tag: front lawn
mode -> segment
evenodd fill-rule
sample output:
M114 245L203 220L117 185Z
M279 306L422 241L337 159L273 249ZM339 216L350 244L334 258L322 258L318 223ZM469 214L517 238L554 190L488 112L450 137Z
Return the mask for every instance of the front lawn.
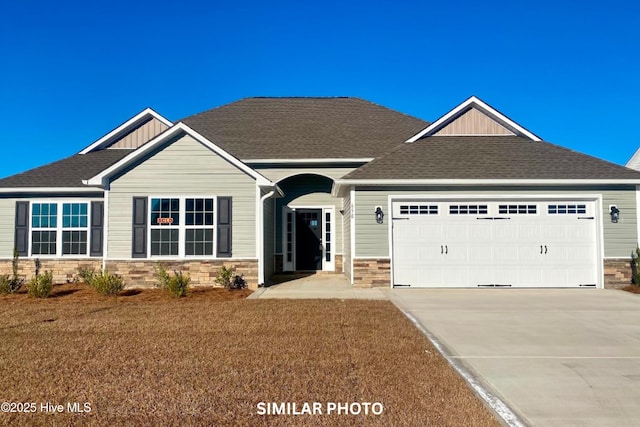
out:
M294 425L499 426L496 420L431 345L390 302L351 300L254 300L238 299L247 294L220 290L199 291L186 298L172 299L159 291L134 291L116 298L96 296L94 291L78 286L57 287L52 299L38 300L21 295L0 296L0 402L13 402L13 409L36 409L34 413L0 413L0 425ZM303 412L305 403L318 405L315 415L260 415L274 403L295 403L288 412ZM379 415L348 414L334 406L332 415L327 413L331 405L350 405L350 411L365 411L365 402L379 402L384 411ZM64 407L62 413L49 414L58 406Z

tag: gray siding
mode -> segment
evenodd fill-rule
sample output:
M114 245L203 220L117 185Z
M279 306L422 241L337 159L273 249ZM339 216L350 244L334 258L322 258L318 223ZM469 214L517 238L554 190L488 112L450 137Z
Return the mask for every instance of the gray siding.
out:
M0 258L12 258L13 254L14 243L15 211L15 204L17 199L0 199Z
M523 187L518 189L493 187L462 188L458 187L436 189L425 187L410 188L404 187L387 188L361 187L357 189L357 202L355 208L356 232L355 238L356 246L355 257L389 257L389 229L391 217L388 204L388 195L464 195L511 194L515 195L596 194L602 195L602 216L604 239L604 258L629 257L632 250L636 247L638 238L635 186L611 186L575 187L566 186L549 188L541 187ZM621 212L620 222L616 224L610 223L609 208L611 204L617 205ZM377 224L373 213L377 205L382 206L385 216L383 225Z
M145 160L113 181L110 186L108 221L108 258L113 259L131 259L132 219L132 197L137 196L146 196L150 195L163 196L212 195L233 197L233 258L256 258L255 234L256 204L256 187L255 180L189 136L183 136Z
M343 271L347 277L351 279L352 275L351 250L352 245L351 240L351 214L352 210L350 193L343 198L343 214L342 218L343 232Z
M342 198L335 198L326 193L313 193L309 194L306 194L294 199L287 204L290 206L320 206L324 207L329 206L334 206L334 239L333 246L335 249L335 254L342 254L343 228L340 218L340 210L342 209L343 203Z
M264 248L263 252L264 260L264 277L266 281L272 276L275 270L275 225L274 223L275 217L274 213L275 199L267 199L264 203L264 217L263 226Z

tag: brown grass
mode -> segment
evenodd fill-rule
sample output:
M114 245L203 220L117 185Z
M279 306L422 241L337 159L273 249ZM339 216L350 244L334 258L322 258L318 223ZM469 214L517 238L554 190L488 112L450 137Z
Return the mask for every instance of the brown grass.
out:
M334 300L242 300L243 294L221 290L200 290L185 299L172 299L161 291L137 291L133 295L108 298L80 286L57 287L51 299L37 300L21 295L0 296L0 402L29 402L44 403L90 402L90 414L0 414L0 424L15 425L274 425L498 426L498 422L423 336L388 301ZM383 415L256 415L258 402L297 402L299 410L305 402L320 402L325 413L328 402L382 402L384 409Z

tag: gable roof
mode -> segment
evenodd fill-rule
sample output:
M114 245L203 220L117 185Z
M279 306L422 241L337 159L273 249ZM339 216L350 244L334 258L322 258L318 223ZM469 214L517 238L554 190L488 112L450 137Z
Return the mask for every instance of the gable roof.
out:
M181 121L227 151L242 160L279 159L371 159L385 153L428 125L425 121L406 115L358 98L248 98L188 117Z
M346 175L341 181L362 180L441 180L445 181L466 180L541 180L633 180L640 183L640 172L556 145L546 142L532 142L527 138L519 136L432 136L418 141L412 144L405 144L386 156L375 160Z
M495 109L474 96L472 96L441 117L424 129L407 140L408 143L413 143L421 138L434 135L457 119L458 119L472 109L479 111L502 127L510 131L515 135L524 137L534 141L541 141L540 138Z
M119 149L121 150L103 150L93 151L86 154L77 154L64 159L5 178L0 180L0 188L19 188L30 189L39 188L43 189L50 188L72 188L90 190L87 186L83 184L84 180L96 174L114 164L134 150Z
M640 147L633 155L626 164L625 167L640 171Z
M100 185L105 186L109 178L115 175L150 153L172 139L186 134L192 137L197 141L214 152L257 181L259 185L276 187L276 183L273 183L258 172L240 161L183 123L178 123L136 150L130 151L123 157L103 170L101 170L84 181L88 185ZM104 150L107 151L121 151L119 150Z
M108 133L93 143L81 150L79 154L86 154L92 151L98 150L106 148L120 139L129 133L135 131L138 127L151 120L155 119L167 127L171 127L173 124L168 120L150 108L146 108L146 109L137 114Z

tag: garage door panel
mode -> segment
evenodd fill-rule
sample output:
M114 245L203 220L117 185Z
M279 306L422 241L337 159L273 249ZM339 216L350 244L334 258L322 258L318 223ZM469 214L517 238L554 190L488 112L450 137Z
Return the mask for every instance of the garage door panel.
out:
M449 207L448 203L427 202L433 204L440 203L440 213L435 215L417 215L410 218L394 218L392 234L393 256L393 284L407 284L418 287L471 287L491 285L510 285L514 287L570 287L596 283L598 242L595 217L586 216L595 212L595 202L559 202L531 201L521 202L504 202L481 202L485 207L481 215L478 202L455 202L457 208ZM478 206L477 211L471 212L473 203Z

